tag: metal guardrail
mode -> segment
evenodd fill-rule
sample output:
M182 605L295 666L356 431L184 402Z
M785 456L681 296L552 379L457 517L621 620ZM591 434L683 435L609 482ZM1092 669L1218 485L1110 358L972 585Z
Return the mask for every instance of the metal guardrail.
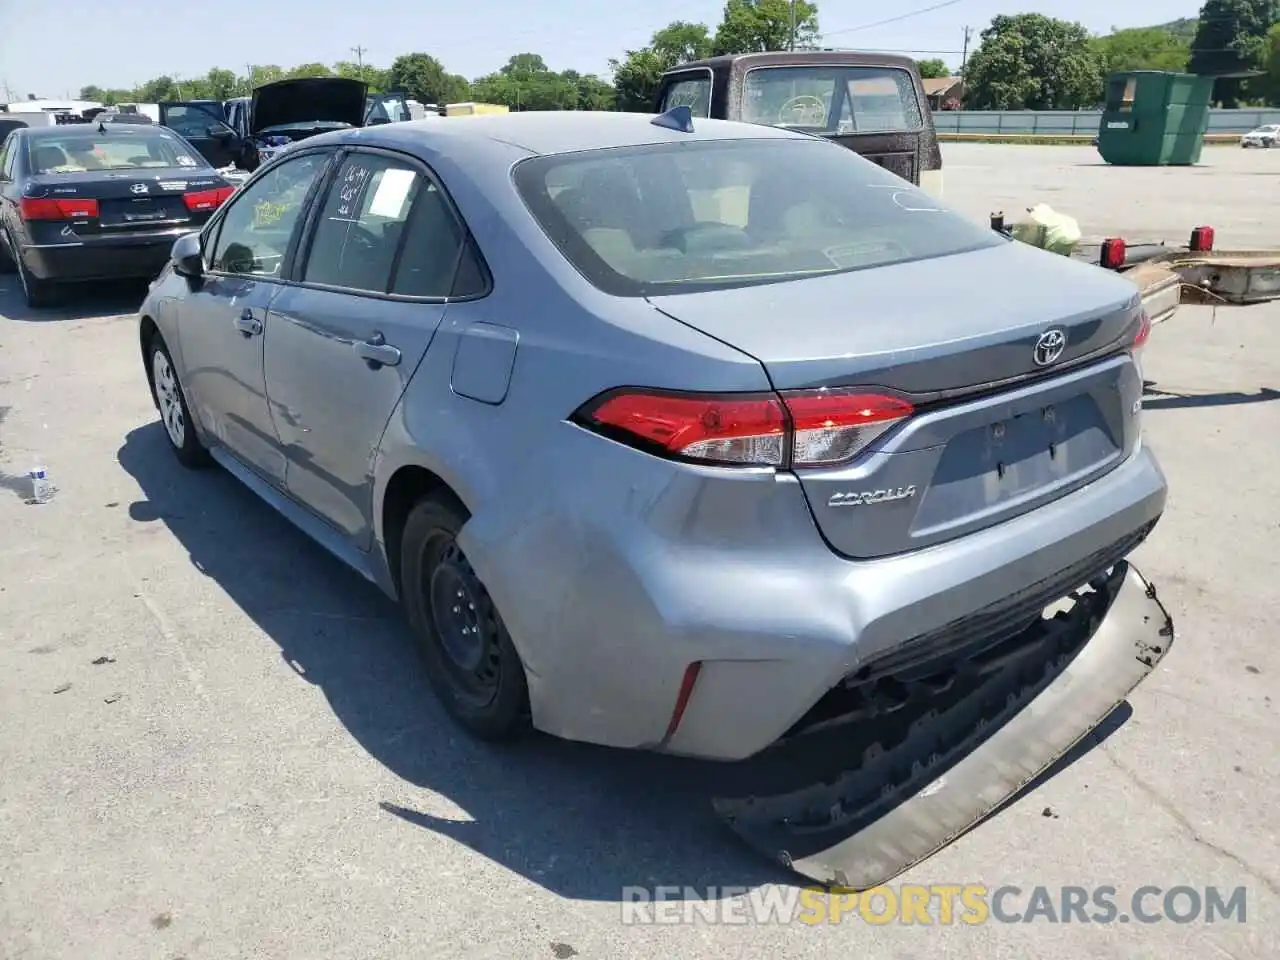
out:
M1098 111L940 111L933 112L934 124L938 134L1076 136L1097 136L1102 113ZM1240 135L1265 124L1280 123L1280 109L1211 109L1206 134L1211 135Z

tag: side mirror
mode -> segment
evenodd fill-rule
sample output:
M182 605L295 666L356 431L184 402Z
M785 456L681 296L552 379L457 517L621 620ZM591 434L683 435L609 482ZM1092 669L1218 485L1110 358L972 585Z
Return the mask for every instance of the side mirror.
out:
M204 269L200 235L196 232L180 237L173 245L170 257L174 272L181 276L191 279L198 279L203 276Z
M216 125L212 125L206 128L207 136L217 139L228 139L234 135L234 131L228 127Z

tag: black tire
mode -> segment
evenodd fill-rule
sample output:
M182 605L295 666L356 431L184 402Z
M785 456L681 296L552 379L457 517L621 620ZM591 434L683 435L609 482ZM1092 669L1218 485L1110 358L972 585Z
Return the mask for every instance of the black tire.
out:
M430 684L448 713L463 728L480 739L493 741L511 739L529 728L528 688L523 666L492 599L457 544L457 537L467 519L465 511L448 497L431 496L417 503L407 518L401 541L400 600L423 659Z
M26 267L18 256L14 256L13 262L19 277L26 303L29 308L36 309L52 306L56 303L58 290L57 286L53 281L36 278ZM10 245L12 246L12 238L10 234Z
M212 463L208 452L199 439L192 423L188 405L170 353L161 336L155 334L148 344L148 374L153 400L161 416L161 423L170 446L180 464L188 469L201 469ZM168 378L163 374L166 369L170 372Z
M8 240L7 235L0 236L0 275L8 274L12 274L16 272L16 264L13 258L9 253L7 244Z

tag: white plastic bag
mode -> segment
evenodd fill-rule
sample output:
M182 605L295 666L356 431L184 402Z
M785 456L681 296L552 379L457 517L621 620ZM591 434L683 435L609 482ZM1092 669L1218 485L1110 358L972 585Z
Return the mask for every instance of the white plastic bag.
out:
M1065 256L1071 256L1081 238L1081 233L1077 220L1055 211L1046 204L1040 203L1028 209L1029 217L1025 220L1012 225L1012 232L1015 239Z

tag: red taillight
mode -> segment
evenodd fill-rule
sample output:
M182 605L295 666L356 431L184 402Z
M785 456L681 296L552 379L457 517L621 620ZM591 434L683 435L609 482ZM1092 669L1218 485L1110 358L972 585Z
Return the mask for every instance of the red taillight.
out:
M700 661L689 664L684 673L672 714L664 738L664 742L671 740L678 728L689 703L690 698L699 675L701 666Z
M782 465L787 427L782 405L775 394L733 395L706 395L677 394L643 391L621 391L608 396L588 413L586 418L595 425L621 431L666 453L707 461L748 465Z
M1189 247L1192 252L1208 252L1212 251L1214 243L1215 233L1214 228L1207 226L1201 226L1194 229L1191 235Z
M1140 326L1134 338L1132 346L1135 350L1144 346L1148 339L1151 331L1151 322L1149 316L1144 309L1141 315Z
M913 405L903 400L879 394L833 390L820 390L807 392L784 393L783 398L790 413L794 432L792 457L794 466L817 466L835 464L849 460L894 424L912 415L914 411Z
M773 394L696 394L641 390L618 390L587 406L577 419L602 432L617 434L657 453L723 465L794 467L828 466L846 462L896 423L912 415L913 405L894 397L858 391L824 389Z
M93 199L71 199L27 198L23 197L20 202L20 211L22 219L29 221L41 221L95 218L99 215L98 202Z
M223 187L214 189L189 192L184 195L184 200L189 210L195 212L215 210L235 193L235 187Z
M1103 241L1101 246L1100 261L1102 266L1112 269L1118 269L1124 265L1126 257L1126 244L1122 238L1110 238Z

